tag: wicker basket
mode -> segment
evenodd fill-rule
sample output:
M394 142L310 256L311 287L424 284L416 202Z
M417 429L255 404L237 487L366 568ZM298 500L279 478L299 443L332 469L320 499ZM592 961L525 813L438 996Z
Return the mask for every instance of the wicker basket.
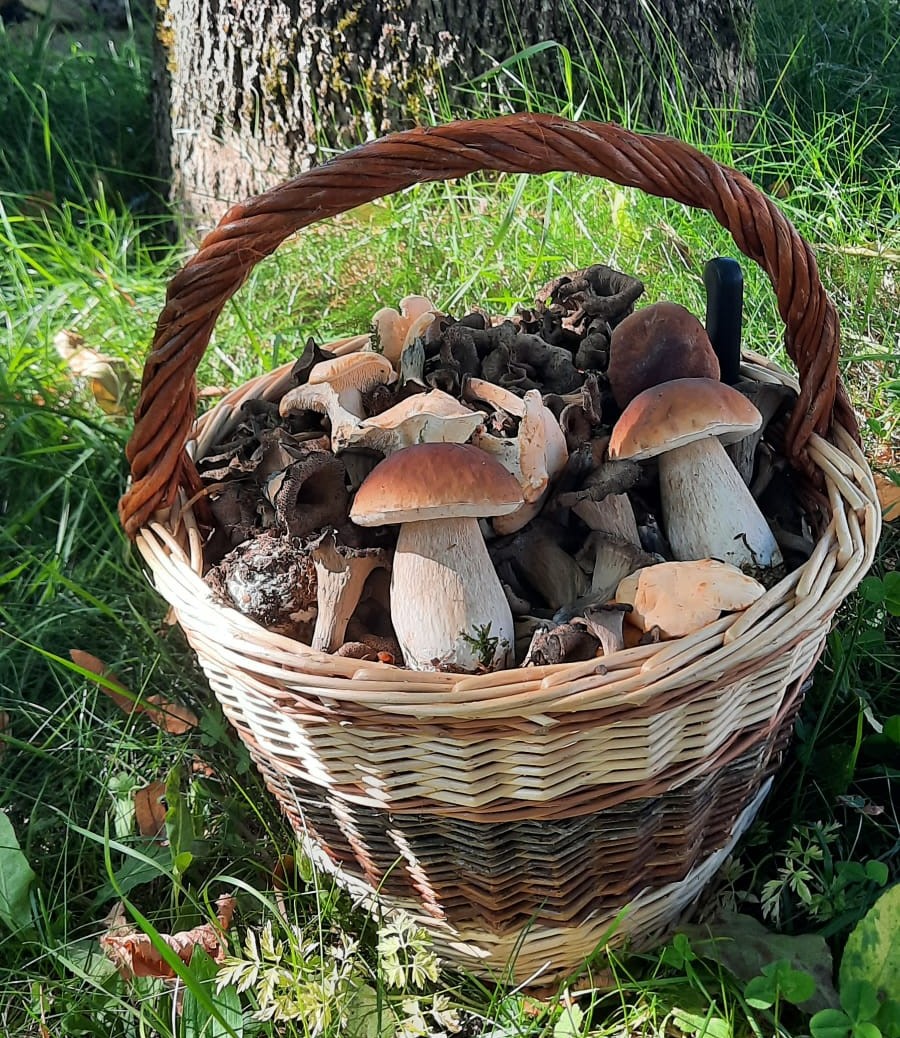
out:
M120 504L121 517L190 641L219 700L311 855L354 893L390 909L401 907L428 925L443 956L477 971L498 973L515 958L509 977L520 980L538 970L545 981L571 970L608 935L645 945L666 933L709 880L762 803L835 611L871 564L881 524L874 483L859 446L855 419L836 373L840 322L820 282L812 251L781 213L743 176L669 137L635 135L613 125L519 115L402 132L364 145L230 210L171 284L149 357L128 455L134 482ZM221 309L255 265L297 229L419 182L450 179L478 170L587 173L709 211L770 277L800 382L758 356L744 353L743 376L793 386L800 394L780 447L795 467L819 538L811 558L742 614L726 616L690 637L622 651L606 659L472 676L416 672L322 655L215 603L201 577L203 551L194 503L200 485L192 460L233 428L240 403L250 397L278 398L289 385L289 365L248 382L195 423L195 371ZM356 339L335 348L359 348Z

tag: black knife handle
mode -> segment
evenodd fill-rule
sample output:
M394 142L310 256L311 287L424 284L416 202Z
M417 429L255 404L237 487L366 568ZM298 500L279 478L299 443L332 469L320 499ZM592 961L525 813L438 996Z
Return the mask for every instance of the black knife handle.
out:
M743 303L743 276L739 262L729 257L716 257L706 263L703 277L707 295L706 330L719 361L721 382L732 385L740 379L742 321Z

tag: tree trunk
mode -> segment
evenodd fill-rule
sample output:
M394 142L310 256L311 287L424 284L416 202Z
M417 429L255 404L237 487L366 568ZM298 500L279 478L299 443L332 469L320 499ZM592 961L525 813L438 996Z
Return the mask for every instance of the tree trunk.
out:
M583 115L603 118L610 99L634 112L647 127L663 127L668 91L677 105L744 107L755 100L755 76L748 59L747 39L754 0L656 0L656 7L624 0L525 0L515 5L506 0L157 0L156 108L161 167L171 176L172 198L188 218L207 227L230 205L312 165L333 149L343 149L369 137L452 114L486 114L485 94L494 110L558 109L558 101L541 104L541 96L565 97L563 46L571 57L573 72L569 93L574 109L586 98ZM529 61L498 69L504 59L544 41L557 42L534 53Z

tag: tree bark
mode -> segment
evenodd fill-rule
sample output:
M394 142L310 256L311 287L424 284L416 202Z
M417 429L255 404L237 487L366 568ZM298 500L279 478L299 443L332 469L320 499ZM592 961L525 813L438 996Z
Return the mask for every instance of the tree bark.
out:
M549 39L566 48L574 69L570 91L573 111L586 99L583 115L603 118L610 97L629 107L646 127L662 127L669 94L676 105L745 107L756 99L756 81L747 44L754 0L655 0L655 7L626 0L603 0L593 5L577 0L384 0L157 0L156 107L160 166L171 177L172 197L188 218L208 227L231 203L256 193L326 157L329 148L339 150L388 131L459 114L485 114L485 92L493 111L558 107L558 102L541 104L541 95L566 95L561 47L545 47L527 61L483 78L510 56ZM598 65L608 86L599 88Z

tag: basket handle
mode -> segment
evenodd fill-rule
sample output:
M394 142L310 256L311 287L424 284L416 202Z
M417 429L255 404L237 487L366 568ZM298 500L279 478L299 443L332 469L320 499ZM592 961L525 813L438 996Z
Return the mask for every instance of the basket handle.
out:
M812 250L777 207L741 173L721 165L681 141L659 135L638 135L614 124L575 122L554 115L520 114L399 132L364 144L229 210L170 284L144 371L134 430L126 450L133 483L120 502L120 520L132 538L158 509L172 506L179 486L193 493L200 487L196 471L184 448L195 416L196 392L194 374L222 308L257 264L296 230L418 183L451 179L484 170L534 174L561 171L593 175L709 212L731 233L738 248L768 273L786 329L785 345L799 372L801 393L785 434L786 451L792 463L815 479L817 472L803 450L812 432L826 435L833 417L858 438L856 419L838 375L839 318L821 283Z

